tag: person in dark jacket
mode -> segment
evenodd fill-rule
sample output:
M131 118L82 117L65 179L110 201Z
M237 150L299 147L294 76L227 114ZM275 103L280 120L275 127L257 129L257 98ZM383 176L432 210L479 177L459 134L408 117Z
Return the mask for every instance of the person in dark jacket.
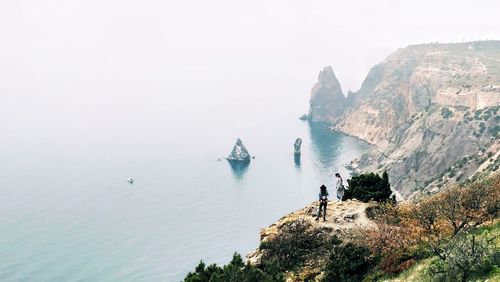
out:
M318 221L321 214L322 208L323 210L323 221L326 221L326 212L328 201L328 195L327 188L324 184L320 187L319 200L320 203L318 213L316 219Z

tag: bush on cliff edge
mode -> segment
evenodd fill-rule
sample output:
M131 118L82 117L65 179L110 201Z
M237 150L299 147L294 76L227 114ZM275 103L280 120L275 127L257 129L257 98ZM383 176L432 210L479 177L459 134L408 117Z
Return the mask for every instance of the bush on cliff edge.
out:
M278 261L283 271L292 270L301 265L309 259L317 257L318 254L326 252L328 244L330 243L327 232L320 228L312 228L310 222L300 220L288 223L287 223L276 237L268 241L261 242L260 249L265 251L261 261L265 262L275 258Z
M387 172L384 172L381 178L378 174L371 173L354 176L351 179L347 180L350 188L346 190L342 200L353 199L357 199L364 202L367 202L371 200L378 201L385 201L389 199L392 193L388 177Z
M334 247L326 267L324 281L361 281L366 274L373 268L374 263L369 249L364 246L360 246L350 243L345 243L347 244L338 245Z

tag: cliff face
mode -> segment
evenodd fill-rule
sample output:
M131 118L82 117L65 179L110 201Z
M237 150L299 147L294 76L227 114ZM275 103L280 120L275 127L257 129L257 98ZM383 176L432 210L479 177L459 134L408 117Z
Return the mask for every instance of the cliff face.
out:
M494 155L498 151L499 145L500 118L498 112L500 101L500 40L468 43L414 45L397 51L380 64L372 68L359 91L350 94L346 101L346 108L343 114L333 119L332 129L357 137L375 145L377 149L362 157L360 165L361 170L370 171L378 171L387 170L393 187L406 196L427 187L432 190L445 184L464 180L474 172L480 164L486 161L485 157ZM331 116L335 116L338 111L332 111Z
M340 116L344 109L345 97L342 92L340 84L335 75L332 67L328 66L323 69L319 74L318 81L314 86L311 91L310 107L308 117L310 121L317 122L331 122Z
M414 45L399 50L390 56L383 62L371 69L360 90L349 97L350 107L342 117L335 121L334 129L359 137L384 149L391 141L392 133L411 118L414 114L427 111L433 106L452 107L473 111L500 103L500 42L478 42L474 43Z

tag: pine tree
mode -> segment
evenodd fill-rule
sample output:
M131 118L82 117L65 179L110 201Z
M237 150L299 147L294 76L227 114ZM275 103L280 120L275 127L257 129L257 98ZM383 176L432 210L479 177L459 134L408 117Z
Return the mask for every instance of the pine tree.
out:
M378 201L387 201L392 193L387 172L384 172L381 178L378 174L370 173L366 174L362 174L355 176L348 180L349 185L349 189L345 191L344 195L343 200L352 199L354 198L364 202L367 202L371 200Z

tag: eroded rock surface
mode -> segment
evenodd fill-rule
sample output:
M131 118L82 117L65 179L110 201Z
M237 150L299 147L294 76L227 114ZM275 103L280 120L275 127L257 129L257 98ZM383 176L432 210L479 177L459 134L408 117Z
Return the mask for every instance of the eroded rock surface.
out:
M251 158L251 157L248 151L244 145L240 138L238 138L231 152L227 158L227 160L231 161L240 162L249 162Z
M341 115L344 109L345 97L342 92L341 86L335 75L331 66L326 66L319 74L318 81L311 90L310 107L308 117L311 122L332 122Z

